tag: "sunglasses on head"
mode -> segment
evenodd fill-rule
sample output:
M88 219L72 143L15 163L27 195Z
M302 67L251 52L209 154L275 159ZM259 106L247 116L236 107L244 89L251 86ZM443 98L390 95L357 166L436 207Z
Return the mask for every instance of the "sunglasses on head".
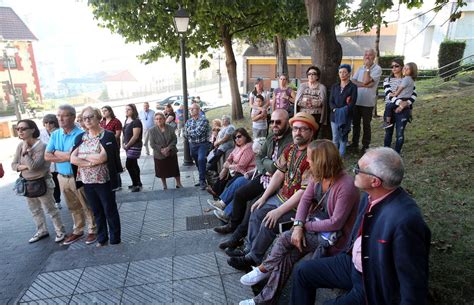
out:
M270 120L270 123L276 125L281 125L282 121L280 120Z

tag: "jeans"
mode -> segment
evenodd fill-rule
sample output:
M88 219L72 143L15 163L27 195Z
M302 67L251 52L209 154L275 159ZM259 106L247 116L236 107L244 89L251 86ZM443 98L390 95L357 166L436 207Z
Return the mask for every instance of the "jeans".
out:
M126 169L128 170L132 183L133 186L142 186L142 185L140 177L140 169L138 163L138 159L133 159L127 158L126 161Z
M58 178L58 172L52 172L52 178L55 184L54 193L53 192L54 198L56 203L59 203L61 200L61 192L59 183Z
M371 124L373 109L374 107L357 106L356 104L353 111L353 128L352 145L358 146L359 142L360 134L360 127L361 119L363 122L363 130L362 145L364 148L368 148L370 144L371 140Z
M391 118L390 122L393 123L394 121L395 109L399 106L394 103L386 103L384 112L384 116L383 117L385 122L386 120L386 118L389 117Z
M120 219L115 198L115 192L111 190L110 182L102 184L84 184L84 187L87 199L93 211L97 225L97 238L99 243L104 243L108 241L110 235L110 244L117 244L121 242L121 228Z
M224 209L224 213L228 216L232 215L233 203L234 195L235 193L240 187L249 183L249 180L242 176L235 178L235 180L229 185L227 185L227 187L221 195L220 194L220 199L226 204L226 208Z
M347 141L348 139L347 134L343 135L341 129L333 122L331 122L332 136L332 140L338 149L341 156L342 157L344 157L346 149Z
M290 221L296 214L294 210L292 210L282 215L277 221L275 227L269 229L263 222L263 220L268 213L283 204L277 196L276 194L269 198L268 198L262 207L253 211L250 216L248 231L248 244L252 246L249 255L255 263L261 263L266 252L273 242L279 232L279 223Z
M193 143L189 143L190 154L198 168L199 174L199 178L200 182L205 182L206 166L207 161L206 157L208 152L209 146L209 142L199 143Z
M316 288L338 288L350 291L336 299L327 301L323 304L328 305L328 304L351 305L366 304L362 280L362 275L355 268L352 262L352 257L344 253L331 257L319 258L301 262L296 267L293 273L293 280L290 304L295 305L311 305L315 304L316 292Z
M405 128L408 122L410 111L410 109L408 108L399 113L394 113L392 120L394 124L392 127L385 129L384 146L387 147L391 147L392 140L394 129L396 130L396 134L395 149L400 154L404 141L404 134Z
M260 175L252 180L246 184L242 186L235 192L230 222L230 226L238 228L233 233L232 237L239 240L247 235L248 228L248 224L250 217L250 201L256 198L264 192L264 188L260 182Z

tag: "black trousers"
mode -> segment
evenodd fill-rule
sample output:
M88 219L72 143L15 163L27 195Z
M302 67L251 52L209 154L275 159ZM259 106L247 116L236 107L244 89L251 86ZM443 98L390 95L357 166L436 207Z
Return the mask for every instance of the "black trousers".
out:
M55 184L55 186L53 194L54 198L56 203L59 203L61 200L61 194L59 182L57 176L58 176L58 172L52 172L52 178Z
M260 182L260 174L248 183L239 188L235 193L233 203L233 208L230 221L230 225L237 228L233 233L232 238L239 240L243 238L247 235L248 227L250 216L250 208L253 202L253 200L261 196L264 191L263 185Z
M138 159L133 159L127 158L126 161L126 167L129 173L130 177L132 181L132 185L135 186L142 186L141 180L140 177L140 169L138 165Z
M374 107L357 106L356 104L353 111L353 126L352 145L357 146L359 143L360 133L361 129L360 125L362 119L363 123L363 130L362 145L364 148L368 148L370 144L371 140L371 124L373 109Z

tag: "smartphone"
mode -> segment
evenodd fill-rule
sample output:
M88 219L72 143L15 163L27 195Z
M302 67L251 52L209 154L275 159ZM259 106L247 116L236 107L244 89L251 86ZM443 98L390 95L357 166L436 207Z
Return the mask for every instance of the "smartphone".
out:
M290 230L293 226L294 222L292 221L289 221L285 222L279 223L279 233L281 234L286 231Z

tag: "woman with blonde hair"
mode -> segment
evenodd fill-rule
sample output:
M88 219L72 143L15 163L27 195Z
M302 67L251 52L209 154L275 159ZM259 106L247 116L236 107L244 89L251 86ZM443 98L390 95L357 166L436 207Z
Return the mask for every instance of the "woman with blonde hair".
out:
M268 282L261 292L253 299L242 301L241 304L277 303L279 293L282 289L291 274L294 264L308 253L314 253L312 257L331 256L342 251L350 235L355 219L358 207L359 197L359 192L354 185L354 179L344 171L342 159L335 145L330 140L315 140L308 145L307 159L310 165L312 175L312 179L304 193L298 206L292 229L281 234L274 245L269 255L260 266L240 278L242 284L250 286L268 278Z

